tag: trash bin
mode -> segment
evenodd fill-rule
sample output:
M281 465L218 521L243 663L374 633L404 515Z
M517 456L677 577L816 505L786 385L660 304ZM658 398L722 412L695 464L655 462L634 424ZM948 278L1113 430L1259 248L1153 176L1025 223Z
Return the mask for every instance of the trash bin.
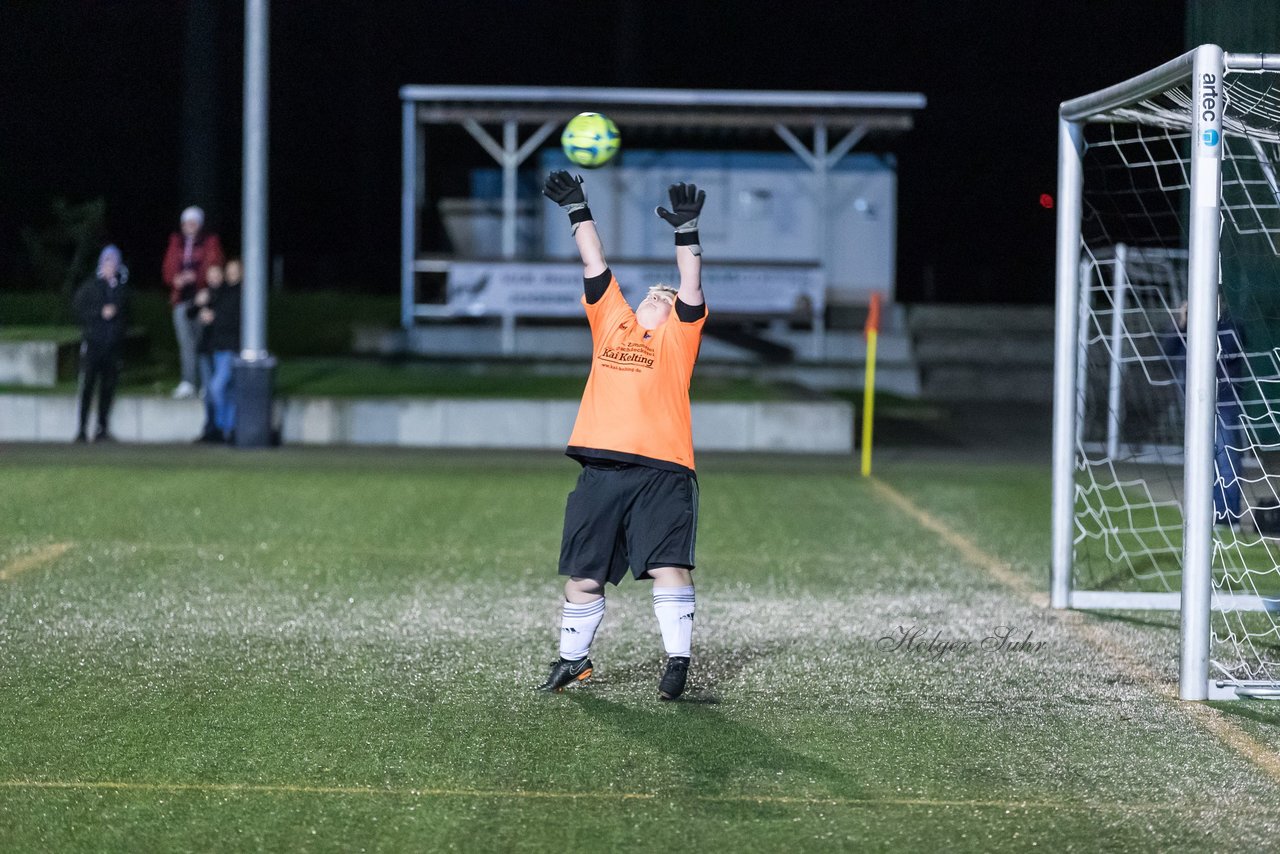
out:
M273 405L274 377L277 361L273 356L248 361L240 358L235 359L233 370L236 403L234 443L236 447L249 448L267 447L277 443L273 420Z

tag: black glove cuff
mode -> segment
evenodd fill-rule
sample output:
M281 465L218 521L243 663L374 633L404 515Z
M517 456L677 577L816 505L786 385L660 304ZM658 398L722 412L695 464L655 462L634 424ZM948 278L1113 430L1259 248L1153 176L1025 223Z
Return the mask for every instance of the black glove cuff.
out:
M593 220L592 214L588 206L569 212L569 220L571 224L578 224L584 222Z
M696 231L680 233L680 232L675 233L675 246L690 246L699 244L699 232Z

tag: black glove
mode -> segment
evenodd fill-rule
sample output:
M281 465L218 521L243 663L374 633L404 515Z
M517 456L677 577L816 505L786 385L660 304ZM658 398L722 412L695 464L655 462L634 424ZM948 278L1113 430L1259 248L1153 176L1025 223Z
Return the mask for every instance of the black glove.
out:
M678 233L696 232L698 225L698 218L706 198L706 193L697 189L696 185L680 183L671 185L668 190L673 212L660 206L655 209L655 213L675 228Z
M543 194L563 208L570 215L571 231L576 232L579 223L592 220L592 216L587 204L581 176L571 176L568 171L560 170L549 174L543 189Z
M655 209L656 214L676 229L675 246L689 246L694 255L701 255L698 231L698 219L706 198L706 192L700 190L693 184L680 183L671 185L668 191L673 211L660 206Z
M576 205L586 206L586 198L581 176L571 176L569 172L562 170L549 173L542 193L560 206L570 209Z

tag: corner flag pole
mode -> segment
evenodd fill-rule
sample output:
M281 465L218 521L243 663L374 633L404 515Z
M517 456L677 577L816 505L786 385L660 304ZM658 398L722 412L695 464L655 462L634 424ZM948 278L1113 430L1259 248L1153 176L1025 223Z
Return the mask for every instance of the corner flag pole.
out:
M880 322L881 297L879 292L873 292L864 331L866 338L866 363L864 387L861 473L865 478L871 474L873 423L875 388L875 373L877 341Z

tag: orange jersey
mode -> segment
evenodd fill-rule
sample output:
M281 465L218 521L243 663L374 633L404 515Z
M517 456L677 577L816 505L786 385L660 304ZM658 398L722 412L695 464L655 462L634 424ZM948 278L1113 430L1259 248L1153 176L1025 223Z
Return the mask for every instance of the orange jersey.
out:
M679 320L674 307L667 321L653 331L641 328L630 305L626 301L612 273L604 295L594 304L583 299L593 338L593 363L566 453L576 458L591 457L638 463L671 470L693 472L695 468L692 443L689 386L707 313L691 323Z

